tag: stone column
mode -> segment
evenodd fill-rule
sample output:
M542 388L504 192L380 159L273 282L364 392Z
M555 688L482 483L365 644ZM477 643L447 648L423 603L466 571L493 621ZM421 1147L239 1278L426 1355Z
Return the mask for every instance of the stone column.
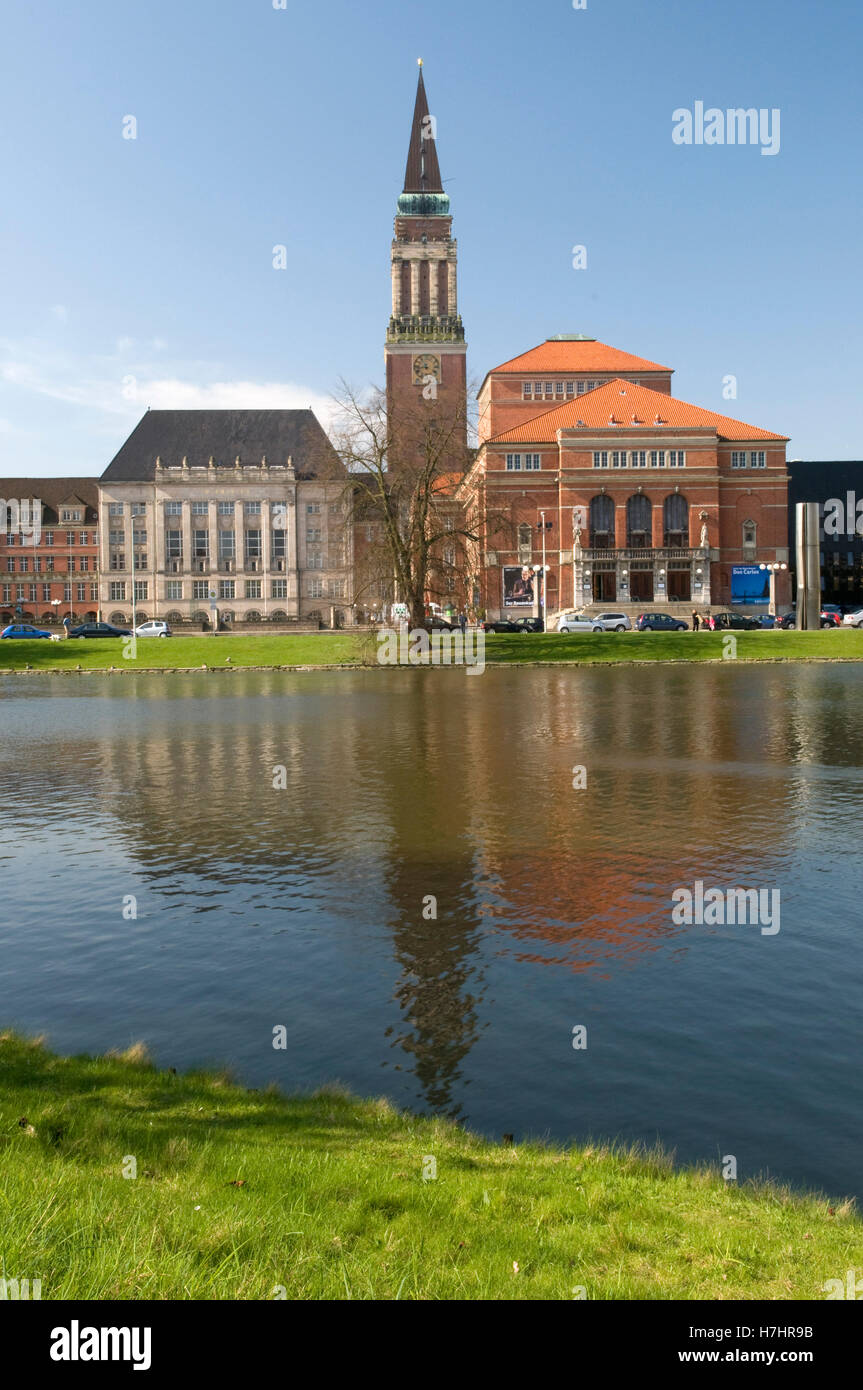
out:
M261 517L261 562L262 599L264 612L268 612L270 593L271 549L271 510L272 504L268 488L264 488L265 495L261 503L262 510Z
M402 263L400 260L393 260L392 265L392 310L393 316L397 317L401 315L403 311L402 306Z
M410 263L411 285L411 314L415 316L419 315L420 311L420 261L417 259L412 259Z
M217 501L211 500L208 504L208 515L207 519L208 529L209 563L209 575L216 575L218 568L218 522ZM208 581L208 588L213 586L207 575ZM206 576L197 576L201 578Z
M440 263L437 259L432 259L429 263L429 283L430 305L430 315L437 318L439 311L439 289Z
M185 576L191 573L192 567L191 561L192 557L191 530L192 530L191 501L185 498L182 503L181 531L182 535L182 546L183 556L181 570L181 574ZM179 579L179 575L173 577Z
M457 266L454 260L447 261L448 289L448 314L453 317L457 315L458 311L457 302Z
M245 572L244 520L243 501L235 498L234 507L235 556L234 574L235 584L235 599L239 598L244 592L244 585L240 578ZM241 484L241 479L237 479L237 485Z

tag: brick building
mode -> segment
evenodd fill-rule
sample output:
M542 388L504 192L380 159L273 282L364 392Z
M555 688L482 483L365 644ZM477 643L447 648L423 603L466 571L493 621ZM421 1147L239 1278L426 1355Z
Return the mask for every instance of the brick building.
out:
M0 535L0 625L21 621L43 626L60 623L65 616L76 622L95 618L98 610L98 484L95 478L76 477L72 478L3 478L2 484L5 506Z
M488 373L480 393L480 450L459 491L461 502L484 518L484 540L472 562L480 577L478 604L492 616L530 611L539 595L533 567L542 564L544 536L548 614L570 607L661 608L679 612L733 604L738 576L764 562L788 563L786 437L677 400L671 394L671 369L575 335L551 339ZM777 604L789 603L788 573L782 572L777 587Z

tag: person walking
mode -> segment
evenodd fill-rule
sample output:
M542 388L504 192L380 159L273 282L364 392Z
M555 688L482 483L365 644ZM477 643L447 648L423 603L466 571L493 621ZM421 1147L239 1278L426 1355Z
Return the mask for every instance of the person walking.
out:
M692 615L692 627L693 631L698 631L700 624L699 616L697 610L693 610Z
M465 634L467 623L467 616L463 609L459 614L458 621L462 636Z

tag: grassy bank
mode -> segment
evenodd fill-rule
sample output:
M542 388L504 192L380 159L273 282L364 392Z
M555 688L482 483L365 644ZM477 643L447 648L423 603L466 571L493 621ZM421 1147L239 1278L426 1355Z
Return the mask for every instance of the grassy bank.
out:
M412 1118L380 1102L356 1101L334 1090L294 1099L248 1091L219 1076L155 1070L137 1050L123 1058L57 1058L40 1045L6 1033L0 1042L0 1225L6 1276L42 1278L42 1298L268 1299L280 1285L288 1298L519 1299L600 1299L722 1298L820 1299L824 1281L863 1264L863 1224L851 1205L789 1194L776 1188L726 1184L715 1172L674 1169L663 1155L491 1144L443 1121ZM437 1179L423 1181L425 1158L436 1160ZM132 1155L138 1176L122 1176Z
M138 639L135 659L125 659L123 640L110 639L52 642L41 640L5 640L0 643L0 670L66 671L89 670L181 669L376 665L378 645L374 634L342 632L300 635L263 635L176 636L169 639ZM722 661L727 635L715 633L630 633L620 634L545 634L489 636L486 641L486 664L494 665L557 662L579 664L673 661ZM737 660L863 660L863 632L846 630L805 633L764 631L734 633Z

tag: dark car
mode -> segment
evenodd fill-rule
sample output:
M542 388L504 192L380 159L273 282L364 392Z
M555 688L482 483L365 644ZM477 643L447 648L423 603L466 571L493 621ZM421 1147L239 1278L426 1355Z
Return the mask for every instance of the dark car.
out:
M839 611L835 605L825 605L822 609L820 615L820 628L829 629L842 626L841 617L837 616ZM784 630L797 629L796 604L790 612L784 615L779 621L779 627Z
M757 618L747 615L728 611L713 614L713 630L759 630L761 625Z
M544 621L540 618L522 617L515 619L502 618L498 620L487 620L483 622L482 627L483 631L488 634L525 633L540 632L544 631Z
M89 622L70 629L69 638L92 638L127 637L132 635L130 629L120 628L106 622Z
M458 625L440 617L436 616L425 617L423 626L428 631L454 631L458 630Z
M679 631L688 630L688 624L684 621L678 619L667 613L658 612L638 615L635 628L639 631Z
M762 628L769 629L777 629L780 625L780 620L776 615L768 614L762 614L759 619L759 623Z
M52 634L48 631L40 629L28 624L12 624L4 628L0 634L0 638L50 638Z

